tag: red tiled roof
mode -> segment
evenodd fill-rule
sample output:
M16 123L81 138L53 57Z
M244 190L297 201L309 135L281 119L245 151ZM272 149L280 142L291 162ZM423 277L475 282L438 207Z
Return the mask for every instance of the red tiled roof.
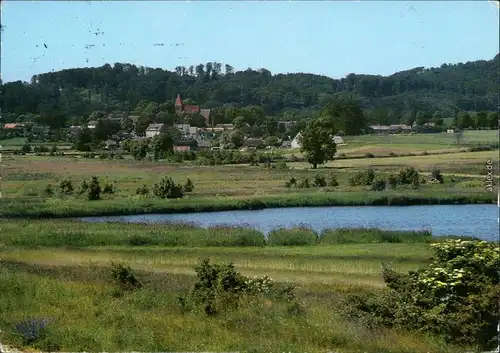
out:
M188 151L190 150L190 146L174 146L174 151Z
M197 113L199 110L199 106L195 105L186 105L183 107L183 111L186 112Z

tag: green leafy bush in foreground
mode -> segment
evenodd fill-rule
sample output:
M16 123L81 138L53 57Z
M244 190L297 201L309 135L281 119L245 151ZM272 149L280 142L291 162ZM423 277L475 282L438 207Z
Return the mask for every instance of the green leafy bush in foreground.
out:
M267 276L250 278L242 275L236 271L232 263L224 264L210 264L209 260L204 259L195 267L196 275L196 281L191 290L187 295L179 296L178 299L182 309L185 312L191 311L204 313L208 316L214 316L221 313L236 309L241 306L246 299L248 301L257 296L263 296L277 300L286 302L289 306L289 312L295 314L302 313L302 309L296 300L295 290L295 286L291 284L279 284L275 282Z
M383 272L383 277L388 287L388 291L378 296L356 296L349 298L348 315L370 325L380 325L401 327L409 330L433 333L443 337L446 341L479 350L490 349L496 345L497 326L499 318L499 299L500 289L498 271L500 267L500 248L498 244L474 240L449 240L441 243L431 244L434 254L433 262L429 266L418 271L400 274L386 268Z

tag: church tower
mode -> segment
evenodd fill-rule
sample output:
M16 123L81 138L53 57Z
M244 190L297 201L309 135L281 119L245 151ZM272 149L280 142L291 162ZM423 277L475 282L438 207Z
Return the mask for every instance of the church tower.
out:
M175 109L175 113L179 115L182 114L183 108L182 100L181 99L180 94L178 94L174 105Z

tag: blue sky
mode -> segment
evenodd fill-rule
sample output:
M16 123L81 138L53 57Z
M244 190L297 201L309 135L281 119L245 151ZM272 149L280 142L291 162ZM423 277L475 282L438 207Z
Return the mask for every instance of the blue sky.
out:
M32 2L31 1L2 1L2 23L5 27L2 36L1 64L2 78L5 82L17 80L29 81L33 74L75 67L100 66L106 63L124 62L172 70L179 65L187 66L214 61L230 64L239 70L251 67L255 69L265 67L273 73L308 72L340 78L351 72L388 75L398 71L420 66L439 66L443 63L453 63L492 58L499 52L499 11L486 1L348 1L238 1L154 1L53 1ZM170 46L176 43L184 43L179 46ZM162 42L165 46L153 46Z

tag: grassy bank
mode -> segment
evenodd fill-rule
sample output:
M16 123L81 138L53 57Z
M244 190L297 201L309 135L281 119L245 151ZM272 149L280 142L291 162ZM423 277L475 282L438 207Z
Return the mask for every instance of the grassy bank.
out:
M335 206L396 206L454 204L473 204L496 203L496 195L491 192L476 192L468 191L456 192L452 194L443 192L411 190L391 191L375 192L371 191L343 192L298 192L279 195L244 197L220 197L216 198L196 197L189 197L182 199L169 200L137 198L123 199L105 199L97 201L90 201L74 198L31 198L1 199L0 204L0 217L9 218L38 218L63 217L105 216L162 213L181 213L261 209L270 208L294 207Z

